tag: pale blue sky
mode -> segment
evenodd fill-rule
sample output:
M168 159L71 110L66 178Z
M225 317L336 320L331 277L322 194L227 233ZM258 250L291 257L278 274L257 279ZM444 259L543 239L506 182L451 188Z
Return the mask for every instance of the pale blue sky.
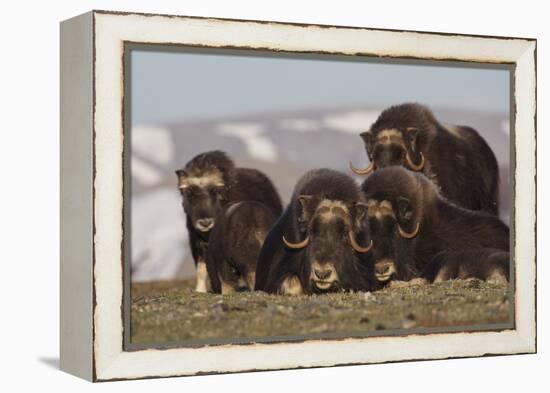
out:
M132 73L132 125L155 124L184 120L212 118L253 114L259 112L298 111L302 109L313 109L357 106L382 107L409 101L419 102L434 107L507 114L509 110L510 79L508 70L451 66L437 66L413 64L383 64L379 62L337 60L330 57L323 57L319 59L265 56L243 55L188 53L181 51L153 51L140 49L131 51Z

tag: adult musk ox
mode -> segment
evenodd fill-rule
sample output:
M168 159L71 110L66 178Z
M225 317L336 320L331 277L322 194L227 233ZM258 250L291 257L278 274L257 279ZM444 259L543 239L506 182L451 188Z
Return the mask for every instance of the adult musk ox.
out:
M367 201L369 226L373 245L372 251L375 265L375 273L379 282L386 283L393 279L405 281L422 276L425 271L433 281L438 275L437 266L445 266L448 272L438 277L453 278L478 277L485 268L482 278L488 278L502 270L502 274L507 277L508 264L495 264L492 252L503 251L507 253L509 249L509 228L495 216L485 212L468 210L458 206L441 196L436 186L424 175L409 171L401 167L394 166L376 171L367 178L362 186ZM474 251L478 253L480 264L486 266L482 269L474 269L472 256ZM456 252L461 252L465 258L461 258ZM460 263L470 258L471 262Z
M217 218L217 223L210 232L208 248L206 252L206 265L211 282L212 292L226 294L244 290L254 290L255 284L256 265L261 248L266 237L277 217L267 206L258 202L243 201L227 204Z
M454 203L471 210L482 210L498 216L498 202L499 174L497 161L493 152L484 139L474 129L464 126L444 126L440 124L429 109L422 105L407 103L385 109L369 130L360 134L364 142L370 165L365 169L357 169L350 162L350 167L356 174L365 175L375 170L396 165L424 174L440 187L441 193Z
M272 293L295 295L345 290L373 290L377 285L370 256L371 245L366 224L366 205L363 196L355 182L347 175L328 169L317 169L307 173L300 179L295 188L290 202L283 214L270 231L261 250L256 272L256 289Z
M198 155L186 164L184 168L176 170L178 185L182 198L183 209L186 214L189 242L197 270L196 292L207 292L209 285L208 275L205 263L205 254L208 243L209 233L214 226L217 215L227 203L246 200L261 202L266 205L275 216L281 215L282 205L278 193L269 178L259 171L252 169L235 167L233 162L223 151L210 151Z

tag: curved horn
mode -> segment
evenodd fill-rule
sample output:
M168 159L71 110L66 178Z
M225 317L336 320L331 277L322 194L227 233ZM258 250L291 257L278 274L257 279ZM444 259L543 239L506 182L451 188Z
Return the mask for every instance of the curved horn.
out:
M366 253L370 251L373 246L373 242L372 239L367 247L363 247L359 245L356 241L354 236L352 232L350 230L349 234L349 238L352 248L357 252L362 253Z
M423 169L425 162L422 152L420 152L421 161L419 165L414 164L408 152L407 151L406 158L405 156L407 164L412 170L416 171L420 171Z
M305 238L302 242L296 243L292 243L287 240L284 236L282 238L284 243L288 248L293 249L301 249L307 246L309 242L309 236Z
M407 232L403 230L399 224L398 225L397 224L399 233L403 238L407 239L411 239L415 237L419 231L420 225L419 221L414 231L410 233Z
M374 170L374 164L372 161L370 164L367 168L363 169L361 169L354 167L354 166L350 161L349 166L350 168L355 174L363 176L368 174Z

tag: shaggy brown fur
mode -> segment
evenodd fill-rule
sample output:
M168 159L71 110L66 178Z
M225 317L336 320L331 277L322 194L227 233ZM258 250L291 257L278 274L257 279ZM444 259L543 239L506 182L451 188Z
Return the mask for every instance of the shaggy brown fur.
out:
M498 216L498 204L499 174L497 160L492 150L475 129L465 126L443 126L427 107L417 104L408 103L391 107L383 111L369 130L360 134L364 142L367 154L375 170L395 165L422 172L436 184L447 199L465 208L472 210L482 210ZM423 166L419 168L424 160Z
M406 280L419 276L437 254L443 251L453 251L468 252L472 250L491 249L509 252L509 228L498 218L485 212L468 210L457 206L440 195L437 189L427 177L419 173L412 172L397 166L377 170L366 179L362 186L369 209L368 213L371 236L374 242L373 250L378 280L386 282L391 279ZM464 269L473 270L465 265Z

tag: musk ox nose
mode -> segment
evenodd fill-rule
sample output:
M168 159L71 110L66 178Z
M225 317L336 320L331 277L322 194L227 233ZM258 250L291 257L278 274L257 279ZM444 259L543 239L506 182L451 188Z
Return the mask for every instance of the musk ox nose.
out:
M213 227L214 223L214 219L212 218L202 218L197 220L195 225L197 229L204 232L208 231Z
M332 269L330 268L318 268L314 269L315 276L320 280L324 280L328 279L331 275L332 273Z
M384 264L382 265L377 265L375 269L377 274L382 275L388 274L390 271L391 265L389 264Z
M396 270L395 265L393 261L384 260L375 264L375 274L378 281L385 281L389 280L394 273L396 273Z
M387 167L400 164L400 152L397 152L392 149L386 148L380 151L377 151L374 158L376 163L377 168L381 169Z
M319 290L324 291L328 290L338 284L339 279L338 274L333 263L324 263L314 262L311 267L310 279L315 287Z

